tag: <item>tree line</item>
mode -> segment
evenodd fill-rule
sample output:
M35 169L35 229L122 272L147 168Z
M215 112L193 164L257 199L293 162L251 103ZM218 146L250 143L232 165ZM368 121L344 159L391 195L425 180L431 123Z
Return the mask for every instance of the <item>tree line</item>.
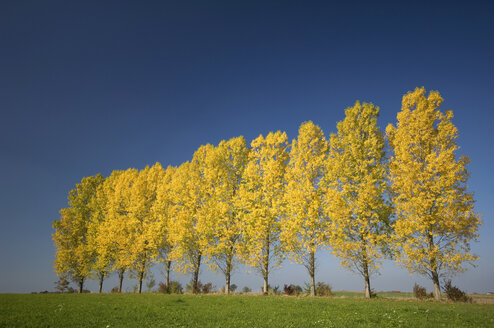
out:
M327 249L340 259L343 266L361 275L364 281L366 297L371 297L370 276L379 270L383 258L393 259L412 273L427 275L433 281L435 299L440 299L440 277L461 272L478 258L470 251L470 242L478 238L480 215L475 211L473 194L467 191L469 157L456 155L458 131L452 121L453 111L440 111L443 100L438 92L418 88L404 96L396 125L389 124L384 134L378 127L379 108L370 103L357 103L345 110L346 118L337 124L337 132L326 138L320 127L311 122L302 122L296 139L289 143L286 133L279 131L254 139L249 147L242 136L223 141L216 146L208 144L199 147L190 160L177 167L169 166L165 169L158 163L151 167L114 171L106 179L99 174L85 178L68 194L68 207L60 209L60 218L53 223L56 251L55 270L58 275L76 282L81 292L86 278L98 278L100 293L104 279L112 272L118 272L120 292L125 274L139 281L138 292L151 266L159 261L165 268L167 286L171 269L192 273L192 288L196 293L201 265L206 264L213 270L223 272L225 279L225 294L230 292L230 276L240 262L258 271L264 281L263 292L267 293L271 270L287 258L304 266L309 274L311 295L315 294L316 250Z

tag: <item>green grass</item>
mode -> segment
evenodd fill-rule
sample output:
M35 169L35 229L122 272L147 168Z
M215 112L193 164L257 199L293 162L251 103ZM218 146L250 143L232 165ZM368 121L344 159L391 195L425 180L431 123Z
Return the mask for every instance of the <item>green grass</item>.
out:
M377 297L382 298L396 298L409 299L414 297L413 293L407 292L384 292L378 291L377 293ZM333 294L335 297L352 298L364 298L364 292L339 291L334 291Z
M192 295L134 294L42 294L30 295L2 294L0 298L0 327L172 327L364 327L494 327L494 306L490 305L442 303L405 300L346 298L321 298L270 296L226 296L214 295L196 296Z

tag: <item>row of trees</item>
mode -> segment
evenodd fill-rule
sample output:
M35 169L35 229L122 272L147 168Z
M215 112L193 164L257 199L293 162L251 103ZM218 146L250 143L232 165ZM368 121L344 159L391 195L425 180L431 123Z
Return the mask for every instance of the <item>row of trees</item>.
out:
M465 265L477 259L470 251L470 240L478 238L479 214L475 212L472 194L466 191L468 157L456 157L457 130L451 121L453 113L439 111L442 99L437 91L427 94L424 88L405 94L396 126L388 125L385 136L377 126L379 108L369 103L357 104L345 110L346 118L337 124L337 134L331 134L328 142L320 128L309 121L300 126L298 137L289 145L286 133L280 131L256 138L248 147L243 136L224 141L217 146L207 145L199 147L191 160L177 167L162 168L159 163L141 170L114 171L107 179L100 175L84 178L69 195L69 206L60 211L61 218L54 222L53 238L57 249L55 267L56 273L77 282L81 291L87 277L99 277L101 291L104 278L114 271L119 274L121 288L125 272L138 279L141 293L142 282L152 265L158 261L165 266L167 285L172 262L176 270L192 273L193 291L197 291L199 271L203 263L225 275L225 293L230 292L230 277L238 262L244 263L258 271L264 279L263 291L267 294L270 271L286 258L304 265L310 275L311 295L315 293L316 250L326 248L339 258L344 266L361 274L364 279L366 298L371 296L370 277L379 267L383 258L393 258L410 271L430 276L433 282L435 297L440 298L439 276L464 271Z

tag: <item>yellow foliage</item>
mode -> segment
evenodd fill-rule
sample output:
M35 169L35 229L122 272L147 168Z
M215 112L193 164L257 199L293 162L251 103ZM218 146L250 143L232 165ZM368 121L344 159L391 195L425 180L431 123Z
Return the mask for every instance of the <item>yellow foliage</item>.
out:
M330 157L327 163L327 175L324 180L327 215L331 218L328 232L333 253L341 259L343 265L362 274L367 281L370 274L379 268L380 259L384 256L383 252L388 246L390 242L390 225L389 220L391 208L386 196L387 190L387 167L384 149L385 145L384 138L377 125L377 118L379 114L379 108L371 104L356 102L355 106L345 109L346 118L337 124L338 133L330 136Z
M207 238L209 229L208 225L212 214L211 186L207 182L207 177L206 164L210 153L214 151L214 147L208 144L199 148L195 153L191 162L186 162L179 166L176 171L171 180L171 194L174 214L170 219L168 229L169 237L173 247L169 255L170 259L176 261L176 268L182 272L186 272L191 268L196 275L199 269L204 250L208 243Z
M206 218L207 222L205 234L206 242L204 252L209 260L209 266L214 270L219 269L224 273L228 281L231 272L234 268L234 257L237 251L237 243L241 235L241 223L237 208L234 201L239 189L241 178L247 162L249 150L243 137L238 137L225 141L221 141L218 147L216 147L209 152L206 162L204 178L209 189L208 193L210 197L208 203L210 210L210 215Z
M139 172L131 186L130 191L130 200L128 210L128 216L126 221L127 229L130 238L128 252L130 268L141 276L148 270L151 263L158 255L158 248L161 244L161 239L157 232L159 231L159 222L157 217L153 215L151 208L156 199L157 189L158 183L163 179L164 171L160 163L156 163L153 167L147 167Z
M137 170L133 169L129 169L125 171L113 171L111 175L106 179L102 187L98 190L97 197L102 203L100 208L101 214L105 218L97 225L96 239L96 244L101 255L112 264L113 269L122 272L133 266L133 260L131 254L132 242L132 231L129 223L130 219L132 194L131 189L139 174Z
M105 179L99 174L95 176L83 178L81 183L77 184L75 189L71 190L68 197L68 203L69 207L65 208L60 211L61 218L53 223L53 227L56 231L52 236L56 249L55 270L58 276L67 276L82 286L83 281L89 276L92 270L92 264L94 261L94 254L88 236L88 231L93 213L90 203L95 194L98 187Z
M294 261L304 265L309 271L312 276L315 268L314 255L318 248L326 243L326 231L328 227L326 217L323 211L323 190L319 185L326 172L326 164L329 147L322 130L311 122L305 122L300 126L298 138L293 140L291 145L290 158L286 171L286 179L287 183L284 195L284 215L281 220L281 228L280 239Z
M283 253L282 245L279 241L280 227L280 217L283 211L283 197L285 182L284 176L286 165L288 161L287 144L287 134L279 131L275 133L269 133L265 138L261 135L251 143L251 150L248 163L245 169L236 201L239 209L242 223L242 244L241 251L243 259L247 264L258 269L265 279L265 288L270 267L280 264Z
M443 100L438 92L432 90L427 97L425 88L419 88L403 96L402 111L397 114L397 126L388 125L386 130L394 155L390 159L390 176L397 218L395 229L397 240L397 245L402 247L403 254L397 261L410 271L428 275L433 278L439 274L460 272L464 270L464 263L470 263L478 258L470 252L470 240L478 237L477 228L481 224L479 214L475 212L473 195L466 190L468 157L462 156L458 159L455 154L458 148L456 141L458 134L457 129L451 121L453 117L452 111L441 112L439 108Z
M175 214L175 209L172 196L172 180L177 168L170 166L165 170L162 178L158 182L156 190L156 199L151 208L151 214L156 220L156 225L155 229L157 248L160 260L166 262L169 260L168 255L173 246L170 239L169 232L169 225Z

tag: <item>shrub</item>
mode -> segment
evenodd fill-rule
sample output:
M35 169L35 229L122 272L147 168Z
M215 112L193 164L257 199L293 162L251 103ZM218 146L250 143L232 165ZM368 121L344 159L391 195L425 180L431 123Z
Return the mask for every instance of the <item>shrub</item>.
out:
M204 284L200 290L203 294L207 294L215 291L215 286L213 286L211 282L207 282L209 283Z
M414 296L418 299L423 299L432 298L433 296L432 292L428 294L426 291L426 288L423 287L415 283L413 288L413 292Z
M323 282L317 282L315 288L315 292L316 296L331 296L332 294L332 289L330 285Z
M153 290L152 289L156 284L155 280L151 278L151 280L150 278L146 284L146 286L148 290L149 291Z
M55 281L55 287L59 292L63 293L67 291L69 287L70 283L65 277L61 277L56 283Z
M284 284L284 294L292 296L297 296L302 293L302 289L300 286L291 284L289 285Z
M268 283L267 289L268 295L277 295L281 294L280 290L278 289L281 287L277 286L276 285L273 289ZM262 290L263 290L262 286L261 289Z
M111 293L119 293L119 288L120 287L116 286L111 289Z
M177 281L171 281L168 288L169 292L169 293L176 294L181 294L183 293L183 289L181 284Z
M455 302L471 302L472 300L471 298L466 295L466 293L455 286L452 286L451 280L449 280L444 283L444 285L443 289L446 294L448 299Z
M162 282L159 283L159 287L158 288L159 292L167 294L181 294L183 293L183 289L181 284L177 281L170 281L170 282L169 286Z
M248 286L244 286L242 290L242 293L250 293L252 291Z
M191 281L187 284L186 285L186 289L185 287L186 292L193 293L193 282L191 278ZM197 292L200 293L203 287L203 285L201 281L199 280L197 283Z
M237 291L238 286L234 284L231 284L230 287L230 293L235 293L236 289ZM220 291L222 294L225 293L225 287L221 287Z

